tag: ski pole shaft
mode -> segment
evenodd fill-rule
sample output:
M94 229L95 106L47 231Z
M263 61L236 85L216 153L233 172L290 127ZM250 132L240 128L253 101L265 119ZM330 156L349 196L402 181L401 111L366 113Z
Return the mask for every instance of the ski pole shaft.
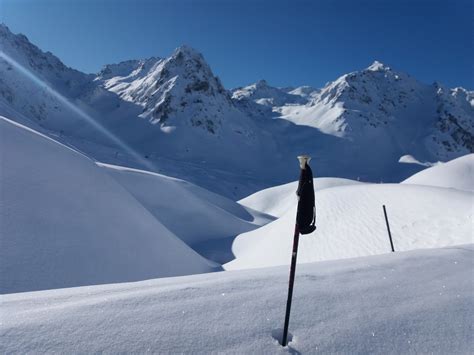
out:
M388 233L390 241L391 247L392 252L395 252L393 243L392 238L392 237L388 220L388 218L385 205L383 205L383 209L386 223Z
M283 335L282 342L282 346L287 346L288 330L292 299L293 289L295 276L297 256L299 239L299 232L297 224L295 224L293 247L291 263L289 281L289 285L287 302L285 320Z

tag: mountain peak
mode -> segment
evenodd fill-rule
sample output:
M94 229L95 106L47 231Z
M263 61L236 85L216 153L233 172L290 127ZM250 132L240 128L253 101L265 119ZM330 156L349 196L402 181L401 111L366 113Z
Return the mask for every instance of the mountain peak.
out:
M7 40L12 41L15 39L20 39L21 42L27 43L33 46L34 45L30 43L28 38L23 34L19 33L18 34L14 34L5 23L0 23L0 37L6 38Z
M175 49L172 56L175 57L179 57L177 56L183 55L186 57L201 57L202 59L202 55L200 52L193 48L187 45L181 45Z
M367 68L367 70L374 71L386 71L391 70L391 68L380 62L376 60Z
M255 84L256 88L264 88L269 86L266 80L262 79L263 80L260 80Z
M8 27L5 23L0 23L0 32L8 32L12 33L11 32Z

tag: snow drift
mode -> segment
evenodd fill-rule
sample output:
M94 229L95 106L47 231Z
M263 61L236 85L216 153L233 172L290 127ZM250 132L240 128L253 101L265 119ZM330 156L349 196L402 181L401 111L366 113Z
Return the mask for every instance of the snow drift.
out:
M404 184L360 184L334 187L316 191L316 220L317 230L309 235L300 237L300 243L298 259L301 263L379 254L390 251L390 247L382 207L385 203L387 208L395 249L399 251L423 248L432 248L473 242L472 225L474 196L472 192L433 187ZM288 186L275 190L276 198L273 194L262 192L248 199L253 207L273 206L265 209L268 213L275 212L280 218L256 230L239 235L234 241L232 249L236 259L224 265L227 270L289 264L293 238L293 230L295 221L297 200L293 189ZM280 202L283 207L272 205L275 201Z
M463 190L474 191L474 154L469 154L443 164L440 164L422 171L403 181L403 183L409 184L426 185L458 189Z
M294 205L295 201L295 196L298 185L298 181L297 181L277 186L260 191L239 201L239 203L255 210L263 212L276 217L280 217ZM341 178L313 178L313 184L315 191L317 191L332 187L339 186L360 184L360 182Z

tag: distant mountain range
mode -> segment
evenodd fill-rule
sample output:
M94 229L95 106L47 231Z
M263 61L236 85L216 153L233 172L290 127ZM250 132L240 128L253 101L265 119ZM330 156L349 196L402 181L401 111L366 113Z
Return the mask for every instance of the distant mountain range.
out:
M369 181L399 181L437 161L443 161L474 152L474 92L461 88L447 89L438 83L424 84L406 74L396 71L377 61L366 69L344 75L320 89L304 86L296 88L275 88L263 80L243 88L226 90L200 53L187 46L178 47L170 57L128 61L105 66L99 74L86 74L67 67L54 54L42 52L23 35L11 33L7 26L0 24L0 114L34 128L103 162L145 168L191 181L208 189L233 198L239 198L264 187L293 180L298 173L295 156L304 153L312 155L314 170L317 176L336 176Z

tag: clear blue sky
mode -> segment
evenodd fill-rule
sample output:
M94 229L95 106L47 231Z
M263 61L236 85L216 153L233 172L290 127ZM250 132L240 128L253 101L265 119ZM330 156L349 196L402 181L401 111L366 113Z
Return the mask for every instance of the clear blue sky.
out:
M398 70L406 72L428 84L436 80L449 86L462 86L474 90L474 0L337 0L314 1L205 0L81 0L0 0L0 19L15 33L21 32L42 49L52 51L67 65L86 72L97 72L105 64L130 59L170 55L174 48L185 43L202 52L214 71L228 88L244 85L265 78L273 85L282 86L312 85L319 87L345 73L367 67L376 59Z

